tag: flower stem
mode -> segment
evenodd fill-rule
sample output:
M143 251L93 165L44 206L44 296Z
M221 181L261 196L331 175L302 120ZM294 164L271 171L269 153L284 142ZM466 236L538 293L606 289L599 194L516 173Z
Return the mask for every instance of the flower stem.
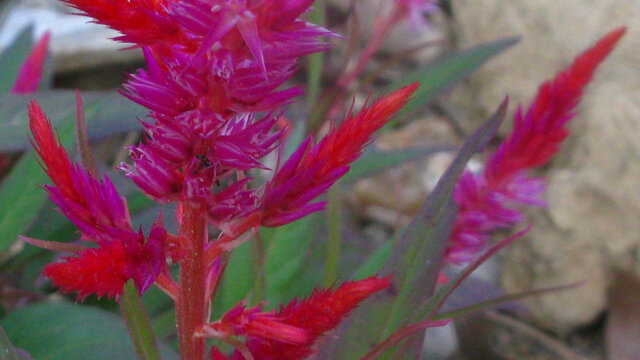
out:
M209 301L206 292L206 270L204 262L204 250L208 237L207 224L202 214L202 209L196 204L185 202L182 223L181 235L184 236L189 250L188 254L181 264L179 291L176 307L181 360L205 360L205 338L194 336L195 331L206 322L209 312Z
M125 319L130 336L134 344L140 360L161 360L156 341L146 312L137 289L131 279L125 284L122 299L121 297L120 306Z
M328 216L328 226L329 230L327 246L327 252L323 278L323 287L330 287L334 285L338 278L339 261L341 246L341 231L340 227L341 215L340 191L337 185L329 189Z

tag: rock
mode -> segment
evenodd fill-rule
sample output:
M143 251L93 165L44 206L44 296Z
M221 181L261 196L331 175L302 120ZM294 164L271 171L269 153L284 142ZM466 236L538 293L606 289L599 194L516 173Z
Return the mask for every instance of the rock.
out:
M513 245L508 253L503 273L503 286L511 292L585 281L583 285L573 290L527 300L534 320L552 330L562 332L593 322L606 308L606 294L612 269L621 268L640 273L640 183L640 73L637 67L640 62L640 5L624 0L604 0L588 2L577 0L554 1L548 0L452 0L455 21L454 28L461 47L512 35L523 35L522 42L490 63L470 79L466 99L481 114L490 113L507 93L514 102L530 102L539 84L570 63L575 56L607 32L621 25L629 25L628 32L614 52L600 68L571 125L572 134L564 145L562 152L547 171L549 208L532 215L534 227L528 238Z

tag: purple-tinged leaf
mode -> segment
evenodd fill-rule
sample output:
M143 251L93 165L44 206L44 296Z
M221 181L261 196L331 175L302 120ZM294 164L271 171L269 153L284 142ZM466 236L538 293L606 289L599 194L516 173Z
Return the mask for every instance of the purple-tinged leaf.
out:
M380 342L399 329L418 319L426 319L426 317L409 317L412 311L424 310L428 303L427 301L433 294L441 268L444 250L450 234L455 216L455 207L452 197L454 187L467 162L474 153L484 149L499 127L505 115L507 104L506 99L498 109L465 143L452 163L395 245L389 259L381 271L382 275L393 275L393 285L389 290L373 297L371 301L365 302L339 330L338 335L339 340L327 339L317 358L351 358L355 356L362 356L371 350L371 346ZM409 351L415 351L418 345Z
M20 239L34 246L44 249L53 251L62 252L73 253L82 251L87 249L86 246L69 243L53 241L49 241L32 238L24 236L19 236Z
M78 150L81 156L83 167L91 172L94 176L98 176L96 165L89 143L87 125L83 101L79 90L76 90L76 120L75 124L76 134L76 142Z
M441 312L432 317L435 320L439 320L452 319L463 316L475 311L489 309L500 305L504 305L522 299L541 296L547 294L553 294L560 291L572 289L580 286L583 282L578 282L576 283L552 287L547 287L539 289L494 297L489 299L481 300L476 300L473 304ZM444 305L446 307L447 303L446 301ZM452 294L455 296L456 292Z
M441 286L438 290L427 302L424 306L413 311L410 315L411 318L416 318L433 319L449 297L460 285L474 271L485 262L504 248L523 236L528 233L531 227L527 228L500 241L491 247L482 255L467 266L459 273L445 284Z

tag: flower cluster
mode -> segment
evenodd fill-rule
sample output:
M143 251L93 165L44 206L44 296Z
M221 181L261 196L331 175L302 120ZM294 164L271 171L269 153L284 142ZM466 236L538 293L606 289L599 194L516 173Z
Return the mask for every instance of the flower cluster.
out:
M159 217L147 234L133 228L126 202L107 176L100 177L90 164L73 163L37 102L28 107L32 142L53 185L44 186L50 198L79 229L81 243L67 244L24 238L29 243L70 254L45 267L44 274L64 292L76 292L80 301L91 294L119 298L126 283L132 279L141 294L154 283L175 301L181 359L202 360L206 359L206 338L214 338L235 347L231 356L213 346L209 355L214 360L302 360L314 354L320 337L333 329L366 298L392 286L392 278L375 276L356 281L347 281L334 288L314 290L310 296L271 311L241 302L217 320L210 320L211 306L231 252L261 226L274 227L284 225L322 209L326 204L314 201L347 172L374 134L406 104L419 85L413 84L366 104L358 114L350 114L317 142L310 136L286 159L279 161L270 180L256 186L249 172L267 168L260 159L279 149L285 132L276 126L286 105L303 92L299 87L285 87L295 71L299 57L326 50L329 46L320 39L337 35L302 19L314 0L62 0L93 19L122 33L117 39L143 51L147 67L131 74L121 94L149 109L148 117L140 121L146 133L140 144L129 148L132 161L118 166L149 197L160 203L176 203L177 234L168 233ZM469 260L485 243L490 231L516 223L522 216L512 203L542 205L543 181L527 176L526 169L546 164L568 132L565 127L597 65L607 56L625 30L617 29L575 60L574 65L543 85L528 112L516 111L514 130L487 161L483 173L464 172L454 194L460 209L446 257L456 263ZM381 38L397 21L433 10L433 2L425 0L396 0L393 13L383 24L355 67L337 81L344 88L359 73L380 44ZM15 91L32 91L33 82L17 84ZM169 272L169 261L180 266L178 279ZM43 49L36 51L32 61L41 63ZM414 329L437 323L429 319Z
M569 67L541 86L535 99L526 112L519 106L513 117L513 130L501 143L495 153L488 157L482 172L474 173L468 170L464 172L455 189L455 199L459 206L459 210L446 254L447 260L458 264L472 260L480 250L484 249L492 231L502 228L507 228L523 220L522 212L513 206L519 203L544 207L545 203L542 198L545 188L544 179L528 176L527 170L546 164L559 149L560 144L568 135L567 123L573 118L584 89L591 79L597 67L613 49L618 40L625 34L625 27L613 31L598 41L595 45L578 56Z
M147 234L133 230L126 203L106 176L100 181L97 174L72 162L54 134L51 124L35 101L29 108L31 131L44 168L54 184L45 187L51 199L80 230L82 240L89 242L89 246L56 243L24 238L33 244L74 254L46 267L43 273L65 292L77 292L79 300L91 294L119 298L127 281L133 279L141 293L154 282L175 300L181 355L185 359L204 359L205 337L214 337L236 346L235 359L304 359L313 353L316 339L333 328L366 297L389 286L391 279L374 277L346 282L334 290L316 290L308 299L291 303L276 312L238 305L217 321L209 322L209 308L231 251L259 226L280 226L322 209L325 203L311 203L349 170L373 136L408 100L418 85L408 86L369 104L357 114L351 115L316 143L310 137L275 171L272 179L261 186L250 188L249 170L266 169L259 159L277 149L284 132L274 127L285 105L302 92L300 88L281 88L294 73L298 57L329 48L319 37L335 35L300 18L309 8L313 0L193 0L187 1L97 0L64 0L83 13L123 34L117 39L143 49L147 68L129 76L122 95L150 109L148 118L141 121L146 133L141 143L130 148L132 163L118 166L147 195L160 203L177 202L178 235L168 233L159 219ZM180 265L180 276L177 280L168 271L167 259ZM217 359L226 358L215 348L211 355ZM209 232L215 226L220 234L210 239Z

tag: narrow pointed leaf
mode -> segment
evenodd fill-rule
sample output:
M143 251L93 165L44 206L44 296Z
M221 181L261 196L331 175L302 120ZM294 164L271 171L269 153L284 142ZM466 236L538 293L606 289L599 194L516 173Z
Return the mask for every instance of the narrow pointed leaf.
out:
M341 328L340 341L330 341L321 357L346 359L361 356L370 351L372 346L380 342L399 329L420 318L415 317L407 319L411 313L425 307L434 290L442 262L443 253L450 234L455 216L455 207L452 196L455 185L467 162L474 153L484 149L497 130L505 115L507 104L506 99L494 114L467 140L454 160L411 222L396 243L389 259L383 267L381 275L393 275L393 284L390 290L365 303L358 309L349 322Z
M13 42L8 46L4 50L0 55L0 78L0 93L8 93L12 90L22 64L29 54L33 46L33 31L32 27L28 27L18 34Z
M442 307L447 299L460 284L475 270L481 265L501 250L526 234L530 229L530 227L522 231L512 235L494 245L481 256L477 259L468 265L458 274L449 280L449 282L439 288L437 292L431 297L430 297L425 305L419 308L410 310L410 316L425 319L432 319Z
M439 313L433 316L433 320L441 320L452 319L463 316L475 311L484 310L508 303L532 297L536 297L547 294L555 294L556 292L571 289L581 285L581 283L575 283L573 284L537 289L529 291L497 296L487 300L479 301L475 302L471 305L458 308Z
M422 67L407 73L389 87L393 89L419 81L421 84L414 94L413 98L399 113L398 117L418 111L431 103L440 95L476 71L486 62L517 43L520 39L516 37L511 37L482 44L444 56Z
M341 184L346 185L352 184L356 181L384 171L391 168L405 163L423 158L441 152L453 150L454 146L443 145L426 148L415 148L395 150L383 151L376 149L373 146L364 152L362 156L351 165L350 171L341 178Z
M76 117L69 116L71 110L76 108L76 96L75 91L60 90L44 91L28 95L18 95L8 94L0 95L0 151L7 152L29 149L30 145L26 135L28 130L27 104L35 98L47 113L54 127L61 127L63 121L73 123ZM140 129L140 125L136 118L143 118L146 114L144 108L128 100L116 92L95 92L83 92L83 98L87 108L94 107L99 104L91 118L87 117L88 125L89 140L103 139L109 136Z

